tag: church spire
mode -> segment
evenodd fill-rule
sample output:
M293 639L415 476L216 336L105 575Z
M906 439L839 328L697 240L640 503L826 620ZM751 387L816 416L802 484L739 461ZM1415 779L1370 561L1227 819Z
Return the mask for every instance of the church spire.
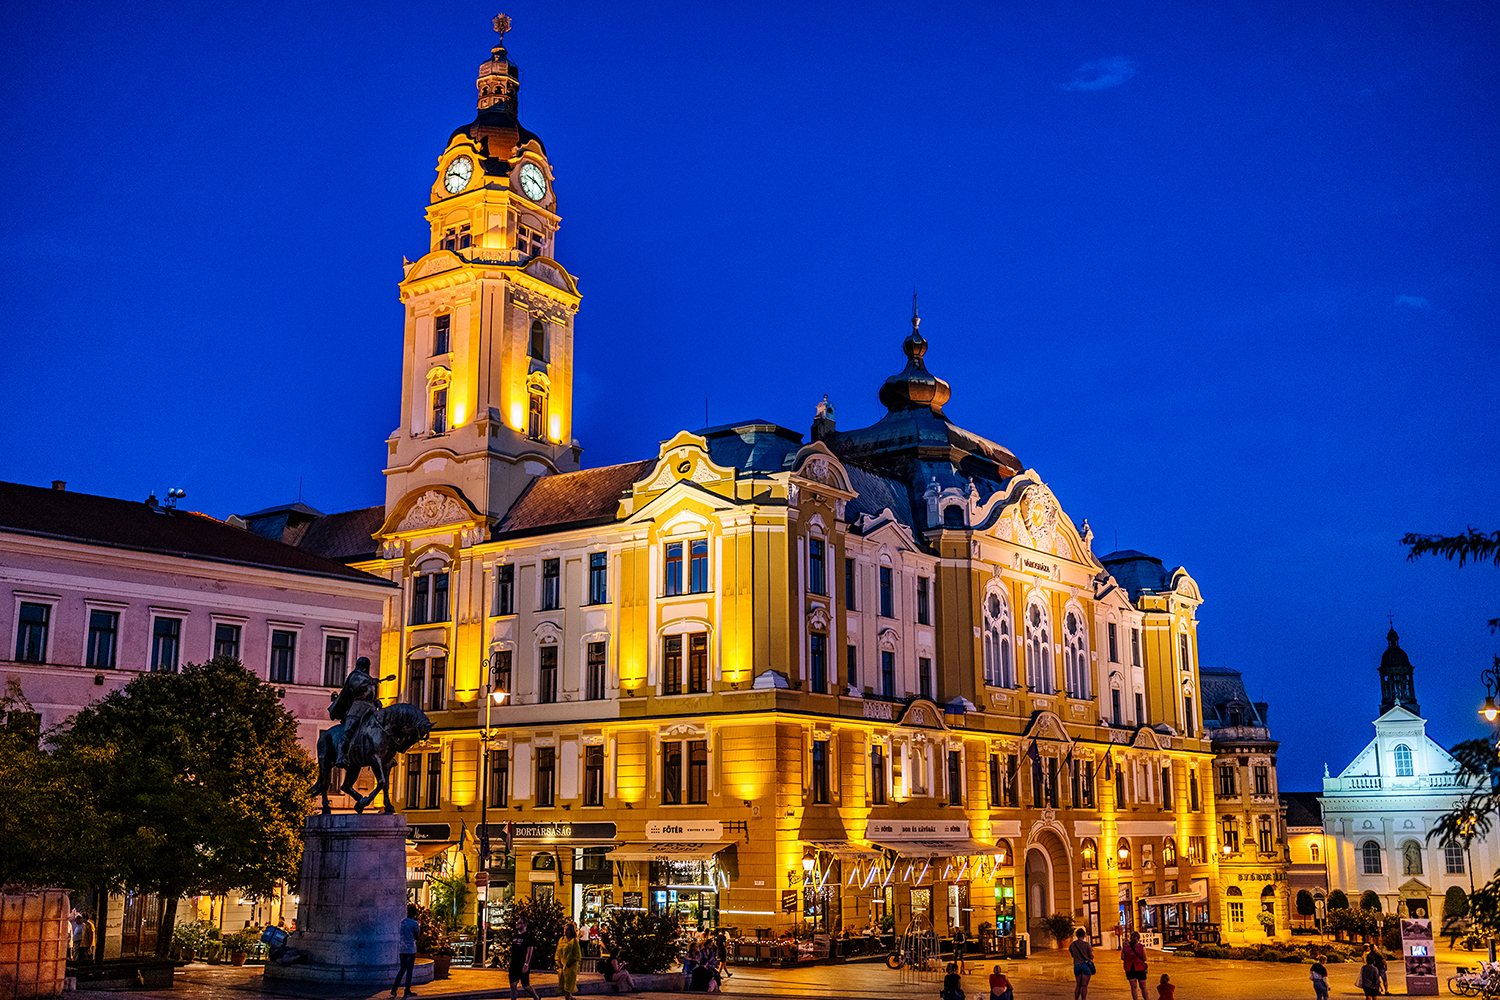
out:
M1399 645L1399 636L1392 625L1387 635L1388 647L1382 657L1379 669L1382 697L1379 713L1383 715L1392 708L1398 705L1419 716L1420 710L1414 691L1414 669L1407 655Z
M519 67L509 61L504 45L504 36L513 24L506 14L498 14L492 22L493 30L500 35L500 42L492 49L491 58L481 65L477 81L479 94L478 105L480 112L496 107L514 117L518 111Z

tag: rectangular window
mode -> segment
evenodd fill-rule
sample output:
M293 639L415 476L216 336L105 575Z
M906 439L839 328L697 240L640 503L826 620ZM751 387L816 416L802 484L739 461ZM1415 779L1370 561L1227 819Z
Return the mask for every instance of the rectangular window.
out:
M409 669L407 691L407 703L421 709L425 704L427 660L411 660L409 664Z
M870 753L871 761L871 803L877 805L883 805L886 801L887 770L885 752L883 746L877 745L872 745Z
M440 711L446 708L446 657L433 657L430 661L428 682L429 696L427 711Z
M1069 760L1069 770L1070 800L1073 808L1078 808L1082 806L1081 768L1079 759Z
M810 592L821 595L826 593L825 555L825 544L823 540L814 538L809 540L808 571L808 588Z
M1265 765L1257 765L1254 769L1254 791L1256 795L1270 795L1269 767Z
M238 624L215 624L214 653L215 658L222 657L236 659L240 659L241 628Z
M1117 688L1111 689L1112 723L1116 726L1121 726L1123 723L1123 719L1121 703L1121 691Z
M827 742L819 740L812 743L812 778L811 785L812 801L816 804L825 804L829 803L828 757Z
M689 591L693 593L707 593L710 589L708 567L708 539L694 539L690 543L690 568Z
M1170 811L1173 807L1173 778L1171 765L1164 765L1161 770L1162 804L1163 809Z
M852 611L857 610L856 564L853 558L844 558L844 586L846 610Z
M930 701L933 697L932 670L930 658L920 656L918 660L919 674L919 696Z
M663 637L663 694L673 695L682 693L682 655L683 637L679 635Z
M1140 630L1132 626L1131 632L1132 654L1132 664L1136 666L1140 666L1142 662L1141 657Z
M430 622L446 622L450 620L449 584L449 574L444 572L433 574L432 604Z
M1058 802L1058 763L1056 758L1048 757L1047 762L1047 773L1046 800L1048 807L1057 808Z
M555 805L555 786L556 752L554 747L537 747L536 784L535 803L537 807L551 807Z
M515 614L514 587L514 565L508 564L496 567L496 616L507 616Z
M272 683L292 683L294 679L296 633L289 631L273 630L271 637L271 651L269 679Z
M1110 662L1119 662L1118 657L1117 623L1109 622L1107 628L1109 658Z
M1261 817L1258 826L1258 849L1261 854L1268 854L1272 852L1273 842L1271 820L1267 817Z
M431 435L443 435L447 429L448 395L447 387L434 389L432 397L432 412Z
M528 438L540 441L545 439L545 398L542 392L534 390L528 393Z
M988 760L989 794L989 806L999 808L1002 804L1002 774L1000 758L998 754L990 754Z
M1116 808L1120 809L1126 806L1125 772L1123 767L1116 767L1114 773L1115 795Z
M116 658L118 631L118 612L90 611L88 644L86 665L95 667L112 668L116 666Z
M325 641L325 654L323 687L341 687L347 675L349 638L340 636L326 636Z
M406 808L412 810L421 808L420 792L422 769L422 754L406 754Z
M678 741L671 741L662 743L662 805L674 805L681 804L682 777L682 743Z
M438 355L450 353L451 314L443 314L435 317L434 326L433 346L432 355Z
M608 557L606 552L590 553L589 560L589 603L593 605L608 603L607 575L607 565Z
M1179 654L1180 667L1184 672L1191 670L1191 664L1189 654L1189 645L1187 633L1179 633Z
M440 807L440 800L442 765L442 758L441 753L428 753L427 758L426 809L436 809Z
M956 750L949 750L947 762L947 800L949 805L961 806L963 802L964 781L961 752Z
M495 807L508 807L509 775L508 749L497 749L490 752L489 791L488 805Z
M539 662L540 668L539 703L557 703L558 648L555 644L539 647Z
M1228 797L1236 795L1236 771L1234 765L1224 765L1219 767L1219 797Z
M919 624L931 624L930 601L930 581L928 577L919 576L917 580L917 620Z
M849 644L846 648L846 682L849 687L858 691L857 647Z
M706 804L707 798L708 753L706 740L688 741L687 801L691 804Z
M1019 807L1018 770L1018 758L1016 754L1008 754L1006 761L1006 768L1004 786L1004 804L1008 807Z
M430 603L430 592L431 578L427 575L418 575L413 578L410 619L410 625L421 625L427 623Z
M1222 845L1228 848L1229 852L1239 852L1239 832L1234 817L1226 816L1222 822Z
M1188 859L1195 864L1202 864L1206 862L1207 840L1205 836L1189 836Z
M1184 707L1184 725L1185 735L1191 737L1194 733L1194 719L1193 702L1190 697L1184 697L1183 701Z
M827 667L826 636L815 633L810 636L809 675L810 690L817 693L825 693L828 688Z
M1190 810L1194 812L1199 811L1200 806L1199 797L1199 789L1196 771L1189 771L1189 800Z
M46 662L51 605L24 602L20 604L15 661L19 662L32 663L42 663Z
M881 693L883 697L890 698L894 697L894 677L895 667L893 651L882 650L881 655Z
M499 650L491 653L491 690L509 694L512 690L512 650Z
M541 609L545 611L560 608L560 559L543 559L542 566L542 584Z
M1135 716L1137 725L1146 725L1147 721L1145 717L1143 699L1142 694L1138 692L1134 695L1135 707Z
M162 671L175 672L178 668L180 644L181 620L175 618L157 617L154 622L153 629L152 653L150 669L154 671Z
M1040 759L1033 759L1031 763L1031 798L1033 806L1041 807L1045 803L1044 773Z
M670 542L665 547L665 553L663 575L663 596L671 596L683 593L683 542Z
M892 571L890 567L881 567L879 571L879 590L880 616L890 618L894 617L893 604L893 594Z
M604 772L604 749L602 745L589 745L584 747L584 773L583 806L603 806Z
M708 652L707 633L693 633L688 636L688 693L706 693L708 688L707 679Z
M1085 760L1081 769L1082 795L1083 793L1082 804L1085 808L1095 808L1095 773L1093 767Z
M1244 906L1243 901L1230 900L1229 905L1229 917L1231 925L1244 922Z
M605 695L605 672L606 646L605 642L592 642L587 645L586 660L585 691L584 696L586 700L602 700Z

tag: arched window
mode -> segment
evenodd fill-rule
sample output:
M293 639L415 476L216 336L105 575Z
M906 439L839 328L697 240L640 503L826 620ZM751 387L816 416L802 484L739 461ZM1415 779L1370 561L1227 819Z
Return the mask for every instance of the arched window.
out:
M1318 863L1320 858L1320 853L1319 846L1315 843L1310 844L1310 855L1312 863Z
M1382 873L1381 856L1381 848L1377 842L1371 840L1365 842L1361 847L1363 867L1363 873L1367 875L1378 875Z
M1410 748L1404 744L1396 746L1394 751L1395 773L1396 777L1409 777L1414 775L1413 758Z
M1050 619L1040 603L1034 601L1028 605L1026 624L1027 662L1027 687L1034 692L1044 694L1055 693L1054 671L1051 648Z
M1274 885L1268 885L1263 888L1261 895L1261 906L1263 912L1275 914L1275 899L1277 890Z
M540 317L533 319L530 328L528 355L533 358L545 361L546 337L544 321Z
M1084 838L1081 847L1082 870L1089 871L1097 870L1098 862L1096 842L1093 838Z
M1162 849L1162 867L1169 868L1177 866L1177 847L1173 838L1168 837L1164 839Z
M960 506L955 504L951 504L944 508L943 515L943 522L945 527L963 528L964 524L964 509Z
M1008 839L1000 839L996 845L995 855L996 864L1000 866L1012 866L1014 863L1014 856L1011 843Z
M984 614L984 666L986 683L996 687L1011 688L1015 686L1012 645L1012 631L1008 604L1000 594L990 593L985 603Z
M1088 698L1092 695L1087 664L1087 643L1086 631L1077 613L1070 611L1065 615L1064 642L1065 676L1068 693L1074 698Z
M1452 875L1462 875L1465 871L1463 848L1457 842L1448 841L1443 846L1446 873Z
M546 433L546 395L539 387L533 387L528 393L528 402L527 435L530 439L540 441L545 439Z
M1130 870L1132 867L1132 858L1129 840L1125 838L1120 838L1117 852L1118 858L1118 867L1122 870Z

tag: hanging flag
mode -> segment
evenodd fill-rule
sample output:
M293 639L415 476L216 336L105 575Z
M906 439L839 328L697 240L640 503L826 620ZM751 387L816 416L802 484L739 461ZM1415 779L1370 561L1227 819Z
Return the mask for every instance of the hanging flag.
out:
M467 836L466 820L462 822L460 837L458 843L458 851L463 852L466 844Z
M1036 766L1041 767L1041 758L1038 749L1036 740L1034 738L1028 746L1027 754Z
M1073 759L1076 746L1076 742L1069 745L1068 752L1063 762L1065 766Z
M1105 778L1107 781L1113 779L1112 750L1107 752L1104 760Z

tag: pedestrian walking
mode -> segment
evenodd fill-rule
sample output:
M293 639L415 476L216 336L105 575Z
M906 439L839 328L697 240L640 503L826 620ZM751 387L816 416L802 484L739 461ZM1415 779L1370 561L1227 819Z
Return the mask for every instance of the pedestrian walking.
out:
M1162 973L1157 989L1158 995L1158 1000L1175 1000L1175 985L1170 982L1168 974ZM1142 988L1144 993L1144 985Z
M1086 938L1086 929L1078 928L1074 941L1069 945L1069 952L1073 959L1073 969L1075 977L1075 1000L1087 1000L1089 981L1096 972L1092 945Z
M572 1000L577 989L577 980L582 958L581 947L578 939L576 925L570 920L565 923L555 953L555 961L558 974L558 988L565 998Z
M417 906L409 903L406 918L402 920L399 926L399 963L397 976L390 992L391 997L395 997L404 977L405 981L405 989L404 996L413 996L412 979L417 948L416 943L416 935L420 925L417 920Z
M950 962L947 967L942 990L940 994L941 1000L965 1000L965 993L961 984L961 978L958 973L956 963Z
M1014 1000L1013 989L1007 978L1001 971L1001 967L997 964L989 978L990 1000Z
M1381 992L1385 994L1389 995L1388 974L1387 963L1383 954L1377 949L1372 949L1370 955L1370 959L1378 971L1381 984Z
M1329 990L1326 967L1320 963L1314 962L1310 968L1310 978L1315 994L1316 1000L1328 1000Z
M954 960L960 974L966 973L965 954L967 939L964 931L961 925L955 925L952 935L952 940L954 956Z
M1373 954L1368 954L1365 963L1361 968L1355 985L1364 992L1365 998L1373 998L1380 995L1380 979L1378 967L1373 962Z
M1122 962L1127 980L1130 986L1132 1000L1136 1000L1138 986L1139 988L1139 1000L1147 1000L1146 990L1147 964L1144 947L1140 942L1139 932L1132 932L1129 941L1121 949Z
M511 1000L516 1000L517 996L516 988L519 983L535 1000L541 999L530 983L529 975L534 949L534 940L529 932L528 924L524 917L518 917L515 922L514 931L512 935L508 974L510 986Z

